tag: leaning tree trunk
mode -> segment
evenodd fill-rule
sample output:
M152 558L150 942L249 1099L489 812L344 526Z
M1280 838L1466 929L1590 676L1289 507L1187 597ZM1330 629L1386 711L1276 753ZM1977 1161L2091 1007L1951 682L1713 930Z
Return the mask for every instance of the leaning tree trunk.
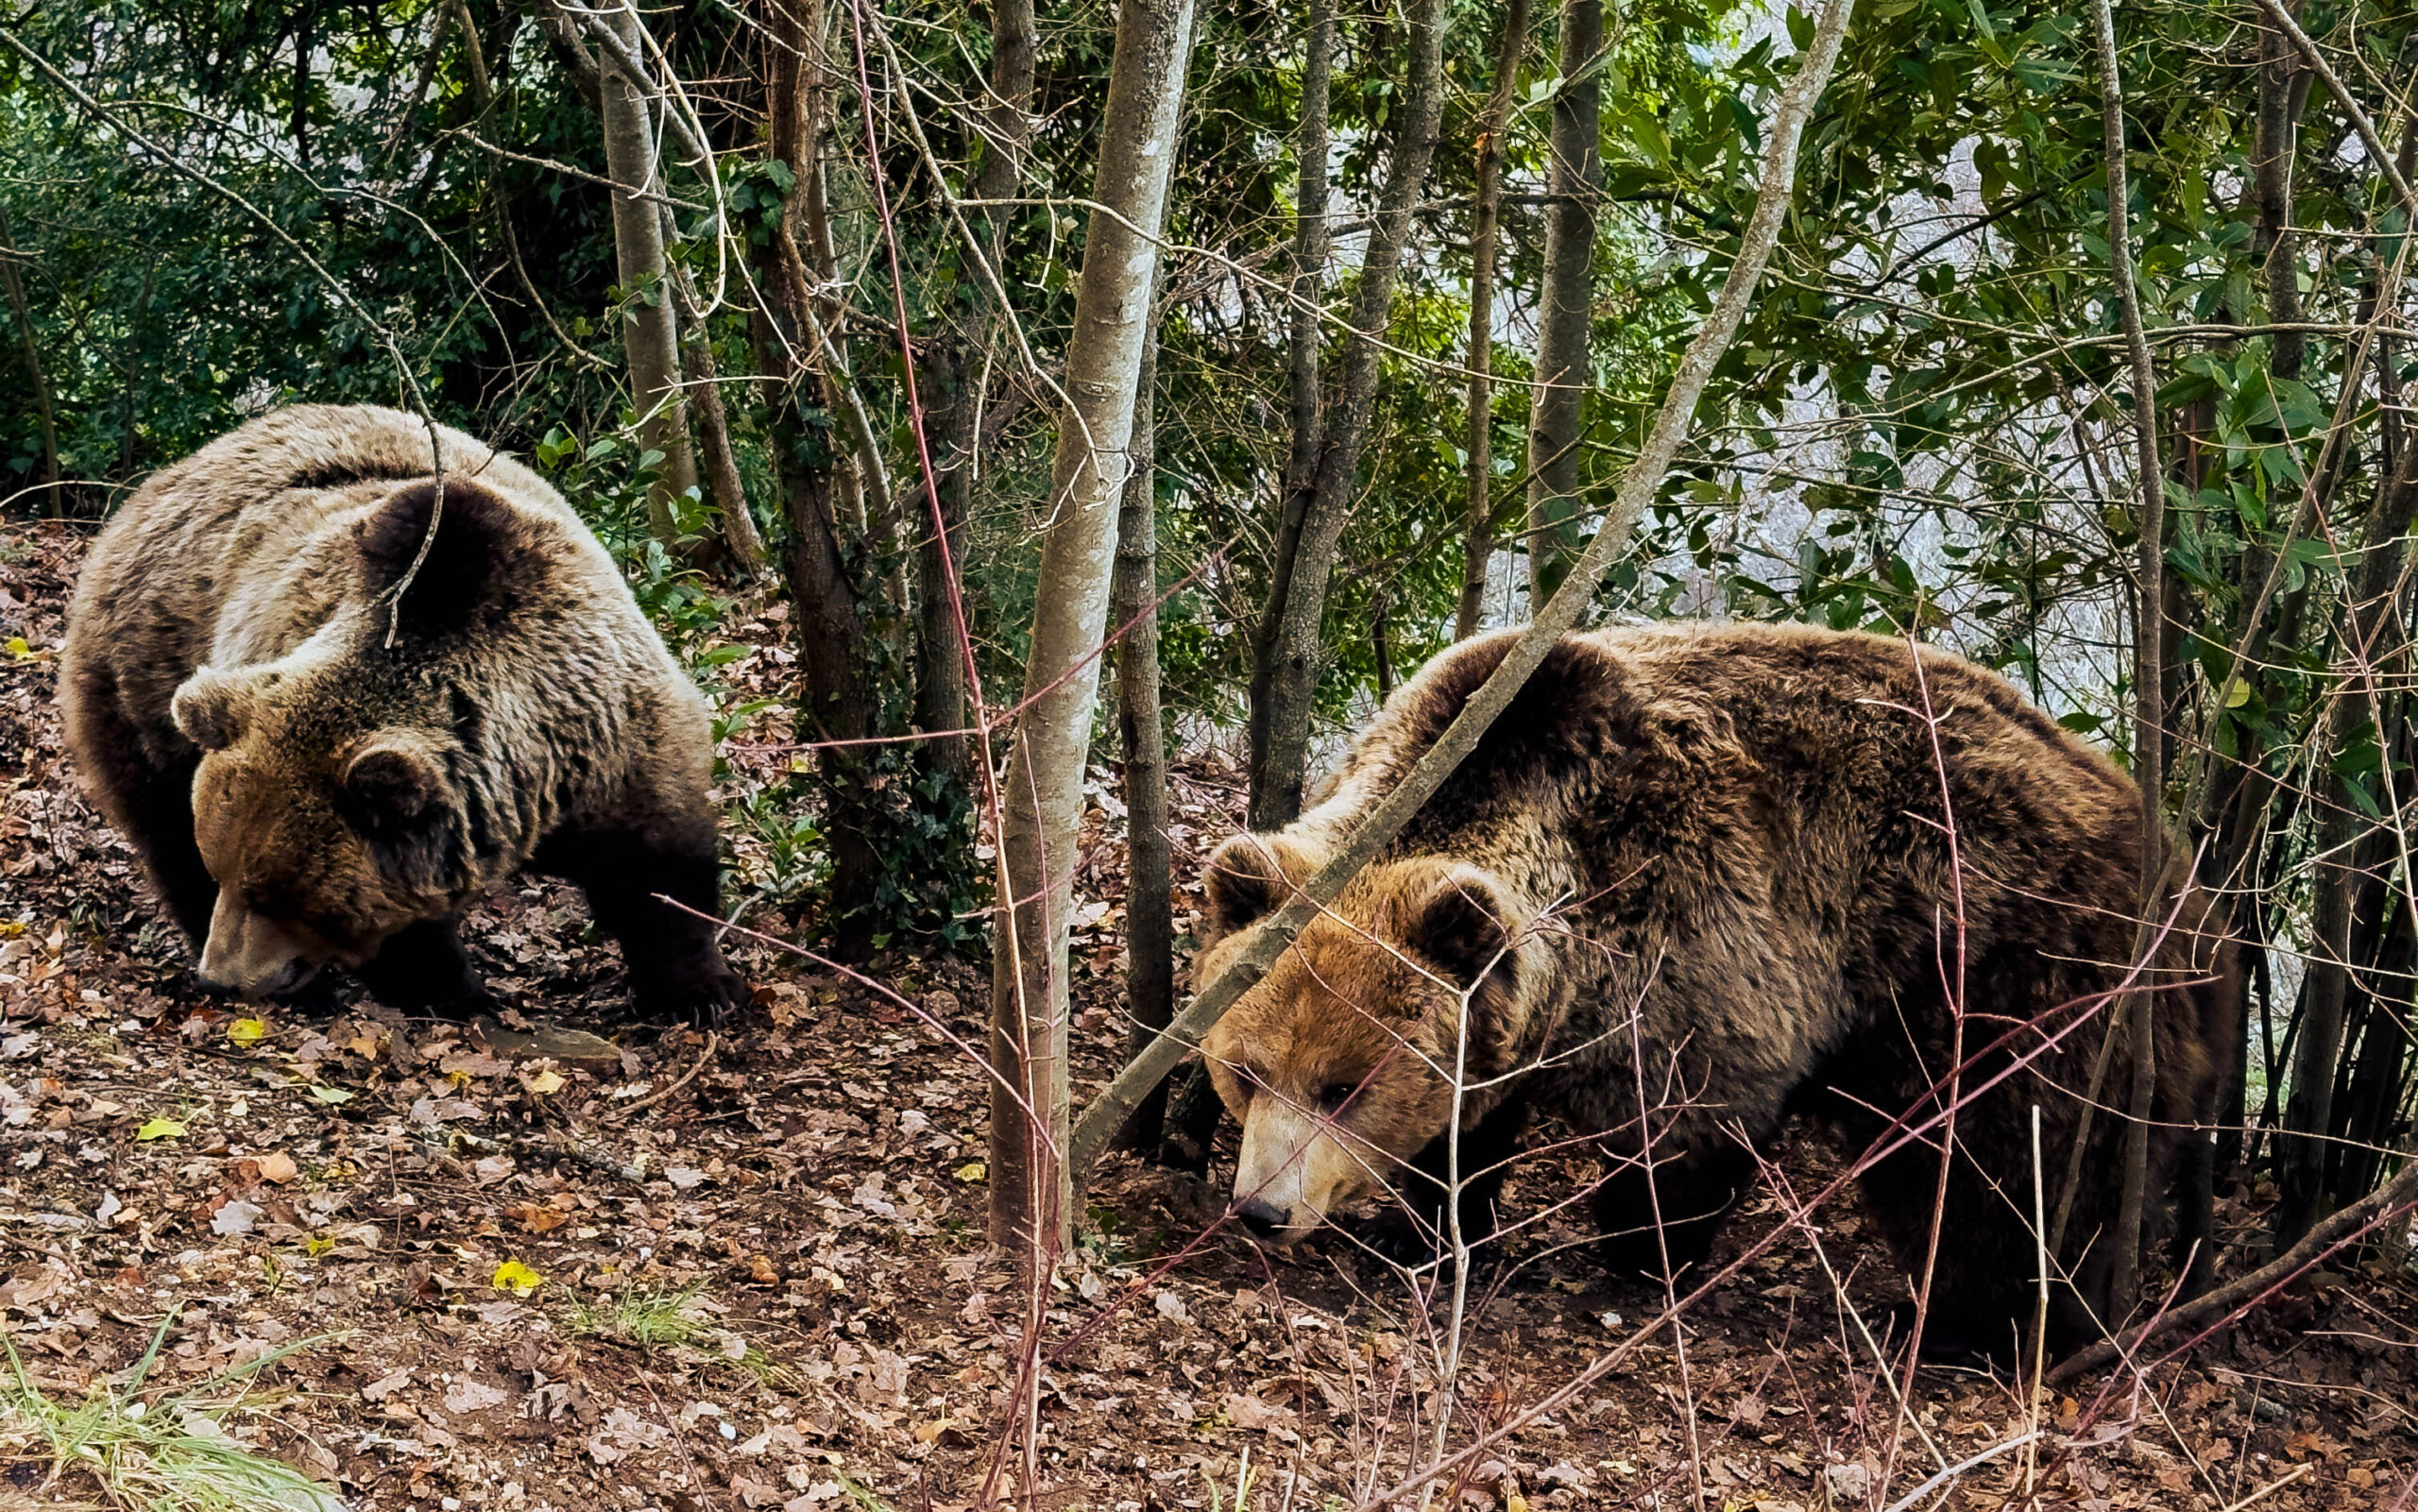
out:
M1068 936L1082 771L1097 695L1097 650L1101 642L1149 310L1191 39L1193 0L1126 0L1120 8L1093 200L1066 361L1069 409L1061 417L1028 664L1025 701L1007 763L999 841L1000 898L994 960L991 1236L994 1242L1022 1251L1033 1272L1049 1264L1070 1233L1071 1188L1064 1156L1069 1130L1066 1049Z
M1348 513L1378 384L1393 290L1439 132L1444 11L1441 0L1410 0L1406 16L1411 66L1391 161L1369 237L1336 395L1322 420L1315 466L1289 493L1268 596L1255 633L1250 695L1250 824L1254 830L1281 827L1301 813L1316 688L1324 670L1322 624L1333 564Z
M1529 443L1528 550L1532 604L1541 604L1557 588L1584 542L1575 518L1585 397L1591 385L1592 279L1595 236L1594 204L1601 179L1600 147L1602 0L1564 0L1559 38L1560 86L1553 104L1548 215Z
M1128 877L1124 932L1128 956L1127 994L1133 1026L1128 1053L1137 1053L1170 1021L1173 1011L1173 956L1169 801L1160 688L1154 484L1157 306L1155 298L1136 393L1129 474L1122 490L1110 620L1126 633L1115 648L1117 715L1127 807ZM1165 1120L1167 1089L1163 1082L1137 1107L1123 1134L1129 1147L1148 1150L1158 1147Z
M970 693L961 590L965 522L971 518L980 440L978 431L985 405L983 351L1002 313L995 308L991 280L1002 277L1006 229L1013 208L1002 202L1015 195L1032 126L1028 110L1036 74L1037 40L1032 0L997 0L993 11L993 65L979 119L987 154L974 182L977 226L990 272L964 280L970 291L970 306L952 337L936 344L933 367L945 385L935 425L943 442L942 477L933 480L929 519L908 522L923 540L918 555L920 593L915 723L928 734L965 728ZM975 778L972 742L963 735L943 734L925 741L924 760L962 788L971 788Z
M705 486L722 522L722 538L740 572L749 578L762 577L770 553L749 508L728 426L711 339L692 280L685 269L673 267L672 287L681 324L690 335L689 369L694 374L693 411L701 450L705 453Z
M1475 150L1469 333L1465 362L1469 370L1466 435L1468 510L1463 578L1456 622L1456 639L1466 639L1479 630L1492 553L1494 524L1490 495L1492 407L1490 359L1504 137L1507 126L1529 19L1528 0L1508 0L1496 56L1493 87L1479 125Z
M674 307L667 280L665 247L656 198L663 193L652 99L616 69L604 69L601 78L602 113L607 171L615 185L611 195L618 280L623 292L622 340L643 448L662 454L659 475L648 495L652 533L667 552L676 552L680 540L673 503L698 486L682 392ZM639 16L630 0L599 13L599 19L627 53L644 62Z

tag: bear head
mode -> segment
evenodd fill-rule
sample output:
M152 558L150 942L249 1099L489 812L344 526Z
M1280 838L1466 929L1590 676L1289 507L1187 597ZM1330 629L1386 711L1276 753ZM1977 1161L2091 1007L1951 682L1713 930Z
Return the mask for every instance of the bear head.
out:
M170 716L201 754L192 791L195 840L218 892L198 972L206 984L253 998L298 989L324 964L360 965L407 925L446 917L481 881L476 820L481 700L463 688L455 647L476 633L500 598L498 575L524 566L514 550L523 531L507 503L469 480L447 479L440 515L431 482L401 488L359 529L363 593L301 644L278 659L225 670L201 667L175 691ZM439 532L424 552L419 547L434 513Z
M1423 857L1374 863L1298 934L1294 943L1205 1035L1201 1053L1219 1095L1244 1130L1234 1193L1235 1214L1263 1240L1286 1246L1309 1232L1340 1204L1389 1184L1398 1168L1445 1132L1455 1114L1456 1076L1465 1124L1498 1102L1528 1016L1523 984L1544 970L1529 920L1509 885L1478 866L1450 858ZM1227 841L1212 857L1203 878L1209 910L1194 979L1206 983L1243 950L1256 926L1283 906L1320 860L1283 836L1243 835Z

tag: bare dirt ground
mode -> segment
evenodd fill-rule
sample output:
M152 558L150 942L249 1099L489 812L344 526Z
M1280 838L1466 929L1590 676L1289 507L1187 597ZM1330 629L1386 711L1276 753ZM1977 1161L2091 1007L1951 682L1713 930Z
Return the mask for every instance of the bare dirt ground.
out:
M591 937L576 895L535 882L498 892L469 916L474 952L529 1025L553 1021L612 1041L547 1058L357 999L254 1011L192 991L185 946L146 895L131 855L77 795L51 705L64 598L86 535L66 526L0 528L0 1313L17 1365L0 1364L0 1508L108 1505L90 1474L58 1467L26 1428L26 1404L133 1397L183 1411L205 1384L222 1429L366 1509L971 1508L992 1477L1010 1504L1041 1508L1321 1508L1357 1505L1432 1459L1452 1310L1338 1237L1272 1260L1219 1228L1212 1187L1119 1154L1103 1170L1036 1332L1012 1261L984 1248L986 1091L979 1066L908 1005L978 1043L987 974L962 961L888 960L877 974L897 999L742 939L733 956L758 987L757 1009L713 1037L625 1025L618 955ZM2324 1509L2409 1504L2418 1466L2418 1304L2408 1276L2334 1269L2179 1363L2080 1385L2044 1402L2030 1450L2000 1450L2035 1420L2016 1385L1979 1370L1921 1369L1901 1410L1904 1370L1880 1322L1904 1287L1847 1206L1819 1215L1822 1252L1792 1236L1586 1389L1480 1455L1432 1501L1478 1507L2111 1507ZM1606 1282L1566 1223L1541 1224L1474 1267L1448 1447L1458 1449L1565 1384L1656 1314L1660 1294ZM1078 950L1078 1096L1106 1079L1125 1032L1116 994L1122 828L1098 809ZM1215 769L1182 773L1180 865L1233 827L1240 791ZM1584 1160L1540 1157L1514 1176L1512 1209L1541 1208L1586 1180ZM1804 1140L1784 1167L1794 1191L1817 1188L1835 1157ZM2221 1210L2228 1239L2256 1241L2261 1202L2238 1191ZM1779 1220L1767 1194L1727 1240L1730 1255ZM752 926L812 943L797 919L764 910ZM775 684L776 654L724 670Z

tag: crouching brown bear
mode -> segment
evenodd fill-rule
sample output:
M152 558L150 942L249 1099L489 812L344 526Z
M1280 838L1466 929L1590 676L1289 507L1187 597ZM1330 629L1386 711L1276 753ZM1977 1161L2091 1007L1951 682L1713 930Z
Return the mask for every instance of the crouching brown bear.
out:
M455 934L454 910L487 885L526 866L582 885L598 924L621 942L641 1012L705 1020L745 997L707 923L656 900L658 892L709 915L717 911L716 812L707 795L711 746L706 710L597 541L559 495L528 469L463 434L404 415L378 407L296 406L261 417L148 479L99 537L77 583L61 665L66 735L94 800L139 849L159 890L197 949L203 985L255 998L292 993L330 962L351 968L386 1003L460 1015L492 1003Z
M1876 637L1786 627L1690 625L1566 637L1445 786L1203 1040L1203 1060L1243 1131L1235 1212L1267 1240L1289 1244L1351 1198L1384 1186L1399 1198L1393 1241L1438 1249L1449 1160L1462 1176L1461 1236L1472 1243L1491 1232L1493 1201L1531 1111L1553 1113L1608 1153L1594 1207L1614 1264L1649 1274L1699 1262L1787 1115L1802 1111L1867 1149L1902 1115L1936 1113L1932 1089L1950 1077L1960 1005L1965 1062L1928 1334L1939 1347L2002 1348L2035 1287L2031 1110L2038 1106L2050 1201L2054 1201L2140 915L2137 786L1992 674L1946 654ZM1355 741L1323 801L1282 831L1229 840L1209 861L1200 981L1215 976L1434 741L1508 651L1507 634L1454 647L1403 686ZM2156 1088L2150 1192L2164 1198L2190 1141L2204 1142L2230 1052L2222 921L2192 892L2139 980L2153 989ZM2104 1291L2126 1120L2105 1112L2092 1119L2062 1257L2074 1279L2052 1320L2064 1343L2089 1328L2082 1301ZM1910 1276L1922 1271L1940 1172L1935 1129L1861 1178L1868 1211ZM2120 1109L2132 1081L2132 1054L2120 1036L2099 1099ZM1448 1141L1458 1077L1459 1137ZM2204 1211L2180 1226L2205 1238Z

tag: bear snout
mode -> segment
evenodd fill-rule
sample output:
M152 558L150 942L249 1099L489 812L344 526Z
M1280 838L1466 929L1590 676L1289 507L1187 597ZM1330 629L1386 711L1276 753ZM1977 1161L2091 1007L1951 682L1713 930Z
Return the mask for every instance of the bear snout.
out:
M256 1001L294 991L309 981L319 964L296 932L245 908L236 891L222 887L196 975L197 983L208 993Z
M1231 1212L1256 1242L1285 1247L1293 1239L1291 1214L1257 1198L1252 1198L1237 1203Z

